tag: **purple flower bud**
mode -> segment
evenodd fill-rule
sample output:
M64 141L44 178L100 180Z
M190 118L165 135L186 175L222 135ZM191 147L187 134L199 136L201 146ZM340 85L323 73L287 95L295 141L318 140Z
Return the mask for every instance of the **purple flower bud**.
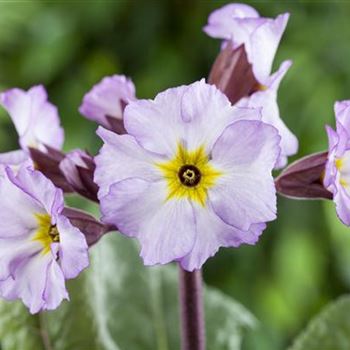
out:
M29 148L31 158L34 164L35 169L39 170L41 172L49 179L53 182L55 186L62 189L65 193L69 193L74 192L74 190L63 174L59 166L61 161L64 159L64 153L46 146L46 151L42 151L38 149L33 148Z
M126 105L131 101L136 99L135 94L135 87L131 80L122 75L115 75L103 78L102 81L97 84L84 96L83 101L79 109L80 113L89 119L94 121L108 129L121 134L125 133L123 122L123 112Z
M300 159L288 166L277 178L275 182L278 193L284 196L296 199L332 199L332 193L325 188L323 184L323 179L327 160L328 152L323 152L310 155Z
M95 168L94 162L92 158L87 152L77 149L66 154L64 158L60 161L59 167L67 181L77 193L81 194L81 195L94 201L98 201L97 196L98 187L93 181L93 176Z
M257 90L259 84L253 75L251 64L248 62L246 53L243 45L235 49L230 42L224 49L220 52L215 61L209 74L208 83L214 85L224 93L229 99L232 104L237 103L242 98L248 96L252 93Z

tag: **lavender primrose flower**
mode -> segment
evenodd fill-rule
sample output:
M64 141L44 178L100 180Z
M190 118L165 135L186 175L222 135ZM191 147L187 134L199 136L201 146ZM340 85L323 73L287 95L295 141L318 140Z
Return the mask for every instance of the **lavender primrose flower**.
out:
M7 300L22 299L24 303L29 309L31 313L36 313L42 310L49 310L57 308L63 299L68 299L68 293L65 287L65 280L75 278L84 269L88 266L88 247L84 236L62 213L64 204L62 191L58 189L40 172L22 166L16 175L7 167L5 176L0 176L0 220L2 224L0 228L0 295Z
M208 19L208 24L202 29L211 37L223 39L225 43L229 41L233 43L233 48L236 48L243 44L247 53L248 59L253 66L253 70L254 74L260 83L265 85L271 73L272 65L278 46L288 21L289 17L289 13L281 14L275 19L260 17L259 13L252 7L244 4L229 4L212 12Z
M80 113L90 120L94 121L108 129L111 129L116 132L121 133L125 132L122 122L124 107L131 101L136 99L135 94L135 88L133 82L129 79L122 75L112 75L114 76L105 77L97 84L84 96L83 101L79 109Z
M189 271L200 268L205 261L216 253L220 247L236 247L244 243L255 244L268 222L276 218L276 198L274 182L271 173L280 152L279 144L280 138L276 129L260 120L259 110L232 106L227 97L215 87L207 84L203 80L190 85L169 89L157 95L154 100L141 100L132 102L125 108L124 121L128 135L118 135L100 127L97 134L104 140L104 145L96 159L95 181L99 186L99 196L104 222L116 225L122 234L137 238L141 244L141 255L146 265L163 264L173 261L179 261L183 268Z
M42 151L46 151L45 146L49 146L55 149L61 149L64 139L64 132L60 125L60 121L57 108L47 100L47 92L43 86L39 85L31 88L27 91L16 88L8 90L0 94L0 103L8 112L14 124L19 137L20 150L0 154L0 164L5 165L12 165L17 167L24 162L31 163L29 155L29 148L36 148Z
M329 146L328 159L326 164L324 180L324 185L333 195L333 199L336 205L336 210L339 217L344 224L350 226L350 144L350 100L344 101L336 102L334 107L336 119L336 130L334 130L330 127L326 126L329 142Z
M255 92L251 95L239 101L239 105L245 107L262 107L262 120L272 125L278 129L281 136L281 154L275 168L281 168L285 166L287 162L287 157L296 153L298 148L298 141L281 119L277 102L277 91L281 80L291 65L291 61L286 61L282 63L279 69L275 74L271 75L272 64L281 38L289 18L289 14L287 13L280 15L275 19L260 17L257 11L253 8L244 4L230 4L212 12L208 19L208 24L204 27L204 31L209 35L215 38L220 38L224 40L223 44L224 48L229 41L234 49L238 49L243 43L249 61L252 65L253 72L256 78L259 83Z

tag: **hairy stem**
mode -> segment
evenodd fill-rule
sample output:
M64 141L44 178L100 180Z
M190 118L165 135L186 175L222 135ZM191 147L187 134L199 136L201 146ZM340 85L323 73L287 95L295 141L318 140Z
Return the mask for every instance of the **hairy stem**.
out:
M201 270L196 270L192 272L185 271L179 265L179 294L180 300L181 322L181 350L205 350L205 328L203 304L202 281L202 277Z

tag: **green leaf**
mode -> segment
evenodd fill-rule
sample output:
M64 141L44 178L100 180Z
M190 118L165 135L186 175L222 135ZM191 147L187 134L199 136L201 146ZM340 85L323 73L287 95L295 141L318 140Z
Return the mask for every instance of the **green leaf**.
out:
M313 319L306 329L296 340L289 350L346 350L350 349L350 296L344 296L327 306L320 314Z
M75 350L126 350L133 349L176 350L180 348L179 325L179 316L177 296L177 271L173 266L153 267L144 267L138 255L138 249L133 241L120 235L113 233L104 237L91 251L91 267L76 280L69 282L71 302L65 302L56 311L43 313L38 316L30 316L23 306L17 302L12 304L4 302L0 303L0 340L2 350L30 350L34 349ZM205 291L205 305L208 349L223 350L239 350L244 331L254 327L255 319L245 308L217 290L207 287Z

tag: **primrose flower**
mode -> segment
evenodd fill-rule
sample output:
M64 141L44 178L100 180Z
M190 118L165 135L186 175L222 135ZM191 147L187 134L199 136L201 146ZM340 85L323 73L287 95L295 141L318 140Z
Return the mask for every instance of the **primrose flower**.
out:
M326 126L329 142L329 150L324 179L324 185L333 195L333 199L336 205L337 214L343 223L350 226L350 100L335 103L336 131L334 131L331 127Z
M23 151L27 152L29 147L33 148L37 148L44 151L46 145L56 149L61 149L64 139L64 134L63 130L60 126L60 122L57 109L54 105L49 102L47 98L47 93L44 87L40 85L33 87L27 91L22 90L17 88L11 89L0 94L0 103L8 112L14 124L19 136L19 143Z
M95 181L99 186L99 196L104 222L117 226L121 233L138 239L141 244L141 255L146 265L163 264L178 260L184 268L190 271L198 268L221 247L236 247L243 243L254 244L266 226L265 222L275 219L276 207L275 187L271 173L279 154L279 135L275 128L262 122L258 110L233 107L227 97L215 87L202 81L193 84L167 90L157 95L154 100L141 100L132 102L125 108L124 121L128 135L118 135L102 128L97 131L105 143L96 159Z
M21 167L16 175L7 167L5 176L0 177L0 223L0 295L7 300L22 299L25 305L29 308L31 313L54 309L60 304L63 299L68 299L68 293L65 287L65 279L75 278L82 270L88 266L88 247L84 236L62 213L64 205L62 191L58 189L42 174L38 171L27 168Z
M229 4L212 12L208 19L208 23L203 29L211 37L223 39L225 43L229 41L233 43L233 48L237 48L243 44L247 53L248 59L252 65L254 74L257 79L261 84L265 85L270 75L274 58L280 41L287 24L289 17L289 13L281 14L275 19L260 17L259 13L251 6L243 4Z
M281 136L281 152L279 160L276 164L276 168L280 168L285 166L287 162L287 157L296 153L298 148L298 142L296 137L286 126L280 117L277 101L277 92L280 82L291 65L291 61L286 61L282 63L279 69L275 74L271 75L272 63L282 35L285 29L289 16L286 12L275 19L260 17L257 11L253 8L244 4L229 4L215 11L209 16L208 25L204 27L204 31L209 35L216 38L220 38L224 40L224 46L229 42L233 50L238 49L243 44L249 62L252 66L253 73L257 82L254 87L252 93L239 101L237 105L245 107L262 107L262 120L272 125L278 129Z
M97 84L84 96L83 101L79 109L80 113L89 119L107 128L119 133L126 133L122 121L123 117L123 112L126 105L131 101L136 99L135 94L135 88L133 82L129 79L122 75L112 75L114 76L105 77Z

